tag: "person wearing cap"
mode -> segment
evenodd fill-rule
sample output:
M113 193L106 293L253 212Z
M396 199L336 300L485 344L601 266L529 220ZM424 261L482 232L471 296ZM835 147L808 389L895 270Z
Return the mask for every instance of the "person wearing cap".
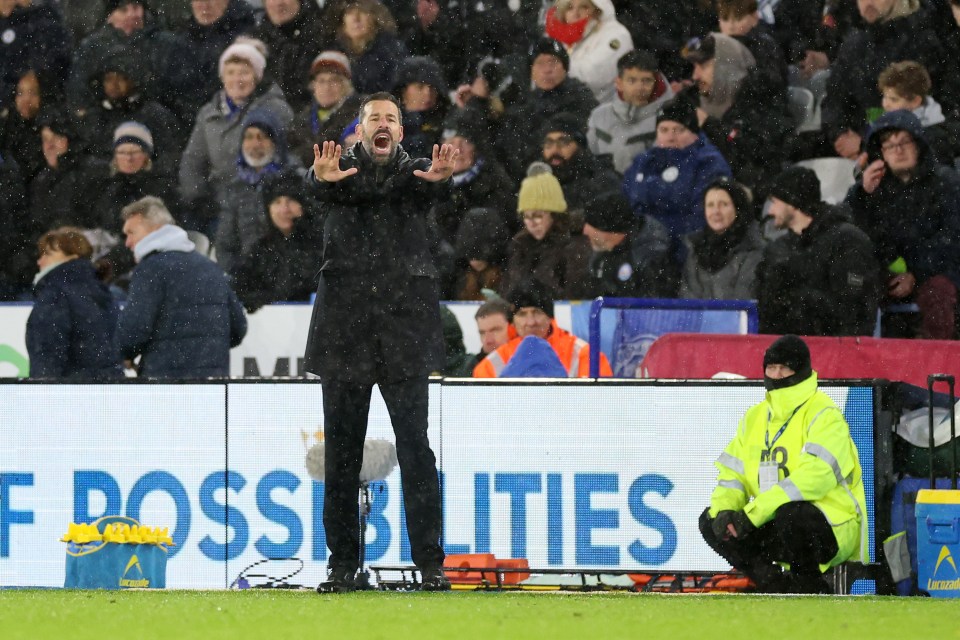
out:
M322 244L322 221L314 198L309 194L299 171L288 170L267 177L262 184L261 214L265 221L265 230L239 258L231 274L236 293L249 314L268 304L275 302L306 302L316 290L318 282L317 265L321 262Z
M46 165L29 184L29 211L30 237L36 238L46 231L63 226L90 228L97 226L97 216L91 205L93 201L101 169L93 159L84 154L75 122L61 109L51 106L43 109L38 117L44 158Z
M407 55L406 47L398 37L396 23L388 8L378 0L348 0L339 4L331 19L331 23L336 25L336 47L345 52L350 60L354 87L359 93L364 94L390 90L399 64Z
M588 146L585 126L580 120L570 114L561 113L552 117L544 123L541 129L541 159L548 164L562 186L571 215L580 216L586 202L597 194L618 188L621 178L608 164L595 157Z
M703 229L683 236L687 259L683 265L679 297L689 299L720 300L756 300L756 270L763 256L764 241L753 213L752 197L744 187L726 176L712 181L704 195L704 213L706 225Z
M920 309L920 338L953 339L957 337L957 288L960 283L960 180L955 171L936 162L920 120L911 112L900 110L885 114L872 125L866 145L869 162L860 179L848 192L846 203L852 208L855 222L872 238L876 259L883 268L882 279L886 284L885 302L914 301Z
M362 98L353 88L350 61L344 53L333 50L325 50L318 54L310 68L310 86L313 100L296 115L288 138L291 143L291 153L300 159L304 167L313 163L313 144L320 144L326 140L339 141L343 131L356 117Z
M633 50L621 56L617 61L617 76L613 82L616 90L610 101L599 105L591 114L587 124L587 137L590 150L596 155L610 156L615 170L622 175L636 156L652 146L655 138L657 111L675 95L668 80L659 70L659 64L655 56L647 51Z
M410 56L403 60L397 70L393 83L392 92L399 100L403 109L405 148L413 157L429 157L434 144L438 144L443 134L443 123L450 108L450 101L447 95L447 87L441 68L435 60L428 56Z
M602 193L587 202L584 212L583 234L589 239L593 252L588 266L592 280L587 297L605 296L622 297L668 298L676 295L678 270L672 259L669 234L662 224L650 216L636 217L620 190Z
M570 62L568 53L562 44L550 38L544 37L534 42L529 48L528 57L530 68L531 88L520 95L517 103L509 107L504 115L497 142L498 148L511 150L510 155L502 157L510 174L517 179L522 178L528 164L537 157L541 131L537 125L560 113L570 113L584 129L591 112L598 104L590 89L581 81L568 75Z
M656 135L654 146L635 158L624 174L622 187L637 217L649 215L663 224L668 230L677 264L682 264L685 258L680 240L683 235L701 229L704 223L703 198L707 185L717 178L731 175L730 167L717 149L699 129L695 108L684 96L678 96L664 104L656 116Z
M264 16L258 27L251 32L252 36L265 43L268 53L268 73L273 76L281 88L286 99L295 110L299 110L308 104L311 96L303 79L307 78L318 51L328 48L330 35L325 23L329 19L326 14L327 10L311 0L264 0Z
M252 32L256 23L254 9L246 0L198 0L189 3L190 14L187 20L173 27L173 31L184 40L187 48L183 55L188 58L195 71L198 83L193 87L189 98L196 112L221 86L218 71L218 61L221 53L242 34Z
M294 114L276 82L265 80L266 57L262 51L263 44L256 40L242 39L225 49L219 58L219 71L222 87L199 111L187 145L182 155L179 170L179 185L181 196L190 210L192 219L185 222L188 227L207 233L212 229L212 221L224 204L224 190L237 173L237 152L241 143L242 125L247 114L254 110L270 111L284 129L289 127Z
M433 234L429 232L428 211L437 199L445 197L458 153L449 145L435 146L431 158L412 158L402 149L403 123L399 101L391 94L379 91L362 102L356 133L361 140L345 152L331 141L315 146L315 160L305 179L326 213L320 278L304 355L304 370L321 378L325 436L325 467L328 471L324 501L324 526L329 549L328 578L317 587L322 594L355 591L359 552L357 497L360 484L360 465L373 385L377 385L387 407L396 437L412 558L421 573L421 589L428 591L450 590L450 584L443 573L442 510L435 456L427 439L428 375L442 367L444 346L439 311L439 275L431 254Z
M613 80L617 75L617 59L623 54L634 49L633 41L629 31L617 19L614 4L611 0L556 0L546 13L545 34L560 42L567 48L570 58L570 75L581 80L590 88L598 102L602 104L611 100L614 94Z
M684 59L693 64L693 87L682 93L696 104L698 124L703 132L729 163L735 178L756 193L759 199L765 198L767 183L779 170L786 158L785 151L792 138L796 124L789 112L786 93L782 80L757 68L757 63L749 49L734 38L720 33L712 33L701 39L696 39L683 50Z
M140 123L149 129L151 136L151 158L166 172L174 175L187 136L176 116L166 107L145 93L144 89L147 72L141 61L124 51L119 51L107 56L91 80L98 102L87 109L79 123L79 132L84 141L86 152L104 160L112 156L114 148L114 132L122 123L132 121Z
M735 435L714 464L720 472L708 506L699 519L699 529L707 545L754 582L758 591L766 593L831 593L821 573L846 561L869 561L867 514L859 455L843 413L826 394L818 390L818 374L812 369L810 353L806 343L795 335L785 335L772 342L763 357L765 399L748 410L740 422Z
M252 109L245 117L241 129L241 140L237 154L235 176L225 187L222 194L221 205L214 242L218 264L228 273L234 268L241 255L250 251L255 243L267 229L267 221L263 214L262 187L264 180L283 171L302 169L298 159L288 154L285 131L279 121L270 110Z
M454 247L454 280L451 290L453 294L443 297L450 300L468 300L481 301L486 299L485 291L495 291L500 289L509 237L507 228L504 224L501 212L486 208L475 208L467 211L462 220L457 232Z
M72 112L80 114L94 105L97 100L89 81L103 65L108 56L115 55L118 51L141 61L148 74L143 90L170 109L183 124L192 122L195 106L188 99L199 80L185 53L186 42L177 35L160 27L148 9L146 0L106 0L103 4L107 23L82 40L74 51L66 88L67 102Z
M525 227L512 238L508 250L508 260L499 291L503 295L520 282L532 277L557 291L561 299L579 299L585 296L588 282L589 241L581 234L572 234L565 194L559 182L544 164L531 166L531 173L521 184L516 209Z
M791 167L777 176L771 184L769 214L777 228L787 230L786 234L767 245L756 274L760 333L793 333L817 336L873 336L879 297L879 268L870 239L862 230L851 223L846 209L820 202L820 184L814 171L803 167Z
M589 377L589 366L590 348L588 343L558 326L554 317L554 300L557 296L557 291L538 280L530 278L518 282L504 297L513 307L513 323L517 336L494 350L474 368L473 378L498 378L529 335L546 341L554 351L568 377ZM600 353L600 375L606 377L613 376L607 357Z

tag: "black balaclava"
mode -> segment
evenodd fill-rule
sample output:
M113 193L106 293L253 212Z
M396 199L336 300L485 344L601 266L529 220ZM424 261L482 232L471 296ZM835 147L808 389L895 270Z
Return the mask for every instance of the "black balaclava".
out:
M780 379L772 379L764 375L764 384L767 390L773 390L793 386L807 379L812 373L810 353L806 343L796 335L784 335L773 342L765 352L763 362L764 370L768 365L777 364L788 366L794 371L793 375Z

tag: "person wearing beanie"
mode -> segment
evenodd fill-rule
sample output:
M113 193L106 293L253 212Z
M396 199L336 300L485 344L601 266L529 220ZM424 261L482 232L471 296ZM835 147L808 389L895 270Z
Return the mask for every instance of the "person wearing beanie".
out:
M190 218L184 221L186 227L212 235L215 228L214 221L222 209L227 206L226 193L228 186L237 175L237 163L244 123L247 115L255 111L269 112L284 131L288 130L293 119L293 112L278 84L265 75L264 43L250 38L244 38L225 49L220 59L222 88L212 96L199 110L179 166L179 188Z
M275 302L307 302L318 285L317 265L322 262L322 220L318 220L317 206L314 198L310 195L299 171L286 170L264 178L261 187L261 214L265 220L264 232L237 259L231 273L236 293L248 313L253 313L263 306Z
M474 368L473 377L478 378L500 377L508 363L514 368L525 369L530 368L512 362L525 338L532 336L546 341L554 351L568 377L589 377L589 343L558 327L554 315L554 300L558 298L558 290L534 278L528 278L520 281L505 293L504 299L513 306L512 323L516 331L516 337L494 350ZM600 353L600 376L612 377L612 371L605 355ZM535 349L532 355L536 356Z
M743 186L729 178L723 177L710 182L704 194L703 208L706 224L703 229L687 234L683 239L687 258L683 265L679 298L730 300L756 299L756 270L762 258L764 242L754 215L751 196Z
M107 59L119 55L140 61L149 72L139 89L159 102L173 113L181 124L192 122L197 106L190 98L201 81L190 57L186 55L187 43L181 36L160 27L144 0L108 0L104 5L106 12L106 23L78 43L73 53L69 76L65 86L68 107L74 113L81 114L101 101L95 93L96 84L91 79L102 79L100 73Z
M608 164L597 159L589 149L587 142L585 125L581 120L569 113L559 113L547 120L541 128L541 159L549 165L562 186L571 212L579 218L587 201L599 193L618 188L620 177Z
M921 337L929 339L955 339L957 335L957 293L960 281L960 178L952 168L938 165L920 120L910 111L898 110L884 114L871 127L866 144L868 163L858 183L850 189L845 202L852 208L855 223L870 236L882 271L881 278L886 288L883 305L915 301L920 311L920 328L889 323L889 329L881 327L884 337Z
M569 0L556 0L546 13L545 31L547 35L559 41L569 52L569 72L572 77L580 79L590 88L598 102L602 104L611 100L614 93L613 81L617 74L617 59L623 54L634 49L632 37L626 27L617 20L613 0L590 0L586 2Z
M268 220L263 214L263 201L262 186L265 180L283 171L302 169L298 159L287 154L286 135L282 125L272 112L264 109L254 109L247 114L241 127L241 141L238 152L234 179L225 186L221 196L224 204L219 214L218 224L214 240L218 264L228 273L235 267L241 256L249 252L268 227Z
M617 61L617 76L612 83L615 89L610 100L593 109L587 124L588 146L593 154L610 156L615 170L622 174L629 166L633 159L652 145L656 127L656 115L665 102L673 97L674 93L666 77L659 69L659 64L655 55L648 51L633 50L622 55Z
M587 203L584 212L583 234L588 238L593 251L589 264L591 287L587 297L592 298L599 296L661 298L673 297L676 293L677 267L672 263L669 235L663 225L651 217L637 218L619 189L600 194Z
M758 307L761 333L795 333L803 335L837 336L852 335L873 336L880 296L879 267L870 238L850 221L846 209L821 202L819 182L814 172L808 168L791 167L777 176L771 183L768 214L777 228L787 230L786 234L767 245L757 272Z
M310 71L310 87L313 99L295 117L290 133L291 151L306 167L313 162L313 145L329 140L338 141L343 131L356 117L362 97L354 91L350 62L346 55L338 51L325 50L314 58Z
M549 38L541 38L532 45L529 51L531 87L519 95L516 102L508 107L501 121L497 139L498 147L516 150L512 155L503 157L509 172L516 179L522 179L528 165L539 156L539 148L542 141L542 129L540 125L559 113L569 113L584 131L591 111L598 105L591 91L582 81L568 76L569 61L565 50L561 44Z
M564 189L546 164L538 163L531 166L531 174L522 181L516 207L524 227L515 235L509 244L507 265L499 291L505 293L526 278L533 277L558 291L562 299L578 299L584 296L588 279L587 266L590 253L588 240L581 234L572 235Z
M679 96L663 104L656 117L656 134L654 146L636 157L623 175L622 187L636 216L649 215L663 224L669 231L674 258L679 265L686 261L681 239L684 235L701 229L704 223L703 196L708 185L716 179L731 175L730 167L718 150L699 130L695 108L685 97Z
M720 472L708 506L699 519L699 529L706 543L730 564L750 577L759 593L832 593L822 571L848 561L869 560L866 501L858 453L842 411L818 387L817 373L812 370L809 348L797 335L785 335L773 341L763 358L765 399L748 410L740 422L736 434L714 464Z
M268 71L281 87L284 95L293 108L298 111L307 105L310 100L308 81L315 58L320 51L330 48L329 18L328 11L310 0L289 0L282 2L263 3L264 15L258 26L249 33L264 43L269 54Z
M695 40L683 50L685 59L693 65L693 86L680 94L695 104L698 123L704 134L729 162L735 178L754 192L761 201L766 197L766 184L786 161L786 151L793 138L796 124L789 110L785 85L782 78L759 67L748 48L732 37L721 33L711 33L702 39Z

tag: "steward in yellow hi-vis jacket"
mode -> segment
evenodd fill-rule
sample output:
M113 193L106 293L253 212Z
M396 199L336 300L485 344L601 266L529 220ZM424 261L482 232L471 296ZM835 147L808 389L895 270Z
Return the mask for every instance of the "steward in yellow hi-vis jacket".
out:
M866 507L858 453L842 413L828 396L817 389L817 374L811 369L809 348L798 336L786 335L773 342L764 355L766 400L750 408L742 419L735 436L716 462L720 474L709 505L700 518L700 531L709 546L755 582L759 591L771 593L830 593L822 574L823 570L851 559L866 558Z

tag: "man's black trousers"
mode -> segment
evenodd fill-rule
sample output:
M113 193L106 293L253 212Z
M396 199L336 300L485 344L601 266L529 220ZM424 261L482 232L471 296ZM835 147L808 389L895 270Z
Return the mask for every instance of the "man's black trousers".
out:
M373 384L326 380L322 384L324 412L325 462L326 475L323 519L330 556L327 566L338 569L357 568L359 556L359 478ZM379 385L394 430L404 498L404 505L413 561L421 569L442 567L444 556L440 543L442 524L440 489L435 457L428 442L428 379L424 377Z

